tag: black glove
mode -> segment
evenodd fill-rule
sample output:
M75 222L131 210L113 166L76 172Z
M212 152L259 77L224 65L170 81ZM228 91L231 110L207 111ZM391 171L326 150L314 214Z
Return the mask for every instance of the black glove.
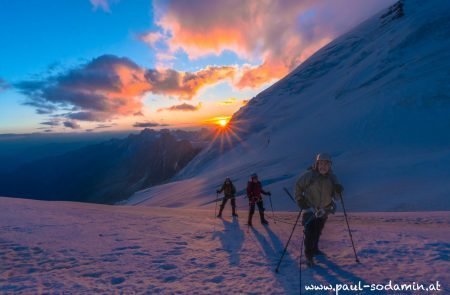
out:
M220 190L215 191L217 192L218 195L220 192Z
M271 196L271 192L266 193L270 196Z
M334 187L334 189L337 194L341 194L344 190L343 186L340 184L335 184Z

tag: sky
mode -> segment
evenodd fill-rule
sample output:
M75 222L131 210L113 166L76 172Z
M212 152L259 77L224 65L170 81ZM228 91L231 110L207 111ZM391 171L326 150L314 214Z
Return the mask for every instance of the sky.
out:
M236 0L216 1L202 0L178 1L146 0L74 0L56 1L0 0L0 34L2 41L0 48L0 133L61 132L91 132L125 130L148 127L161 128L188 128L213 125L223 118L227 119L253 97L286 75L319 49L370 16L394 2L393 0L252 0L246 1Z

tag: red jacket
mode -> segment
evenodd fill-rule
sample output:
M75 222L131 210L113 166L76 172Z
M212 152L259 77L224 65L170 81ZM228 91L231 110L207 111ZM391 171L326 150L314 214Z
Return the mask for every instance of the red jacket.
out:
M247 185L247 195L249 199L250 202L253 203L257 202L262 201L262 195L260 194L269 195L269 193L263 190L261 182L259 182L259 181L255 183L251 181L249 181Z

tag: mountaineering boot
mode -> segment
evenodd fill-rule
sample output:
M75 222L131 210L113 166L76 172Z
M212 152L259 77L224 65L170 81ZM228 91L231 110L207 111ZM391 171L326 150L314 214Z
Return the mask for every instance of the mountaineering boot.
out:
M317 248L317 249L314 250L314 256L326 256L326 253L325 253Z
M220 206L219 214L216 216L219 218L223 217L222 216L222 212L224 208L223 206Z
M306 258L306 265L309 267L313 267L315 264L312 257L308 256Z
M236 209L234 206L232 209L232 216L234 217L238 217L238 214L236 213Z
M248 226L250 226L251 228L252 224L252 221L253 213L250 213L248 217L248 223L247 221Z
M261 224L266 225L268 225L269 224L267 220L265 219L264 214L263 212L260 212L260 218Z

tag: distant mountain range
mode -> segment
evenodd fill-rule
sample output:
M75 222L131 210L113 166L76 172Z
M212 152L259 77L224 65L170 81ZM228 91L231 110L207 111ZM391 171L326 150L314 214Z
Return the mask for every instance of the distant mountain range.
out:
M139 134L131 134L123 139L113 139L100 143L86 146L60 155L43 158L26 164L11 172L0 175L0 195L47 200L57 200L102 203L113 203L127 198L137 190L165 182L173 176L184 167L200 152L201 148L208 140L210 135L208 130L204 129L197 131L179 131L145 129Z
M88 145L97 144L112 138L117 138L121 139L126 137L134 131L115 131L93 132L61 133L46 133L40 132L25 134L0 134L0 174L8 173L13 171L25 164L45 157L61 155L68 152L84 147ZM138 131L133 133L140 133Z

